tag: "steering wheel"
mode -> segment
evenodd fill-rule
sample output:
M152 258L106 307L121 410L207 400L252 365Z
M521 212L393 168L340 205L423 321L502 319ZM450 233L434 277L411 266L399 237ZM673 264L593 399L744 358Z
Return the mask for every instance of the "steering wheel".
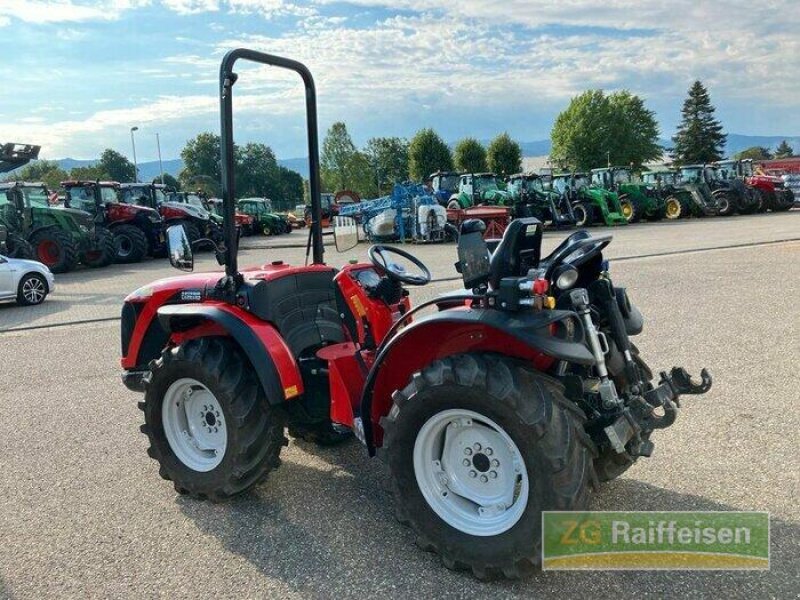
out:
M419 286L425 285L431 281L431 274L427 267L418 259L409 253L396 247L378 245L374 245L369 248L368 253L369 258L373 266L388 277L396 281L410 285ZM406 259L418 268L420 272L419 274L407 273L403 266L393 262L386 257L390 254L395 254Z

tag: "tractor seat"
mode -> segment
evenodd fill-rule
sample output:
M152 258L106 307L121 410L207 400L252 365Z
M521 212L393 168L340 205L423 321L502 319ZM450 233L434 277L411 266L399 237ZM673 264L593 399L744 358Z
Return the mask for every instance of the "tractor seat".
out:
M502 239L491 254L489 269L489 283L492 289L499 289L500 281L505 277L518 277L526 275L529 269L538 266L541 248L542 230L541 222L535 218L529 217L517 219L511 222L506 229Z
M295 357L299 357L308 351L328 344L344 342L345 338L342 321L336 306L335 284L333 278L336 272L332 267L329 271L301 271L268 281L259 281L253 284L248 293L251 312L259 318L272 323L277 329Z

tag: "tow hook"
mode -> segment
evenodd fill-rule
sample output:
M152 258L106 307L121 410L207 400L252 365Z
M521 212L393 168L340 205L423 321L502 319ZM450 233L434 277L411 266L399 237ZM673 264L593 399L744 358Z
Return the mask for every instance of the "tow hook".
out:
M634 438L640 438L642 432L646 432L671 426L677 418L680 394L696 395L705 393L711 389L712 377L706 368L701 370L701 382L696 384L684 368L674 367L669 374L661 372L659 385L649 390L640 396L636 396L631 400L621 416L604 430L609 440L617 453L624 453L626 444ZM637 454L648 456L652 448L652 443L641 442Z

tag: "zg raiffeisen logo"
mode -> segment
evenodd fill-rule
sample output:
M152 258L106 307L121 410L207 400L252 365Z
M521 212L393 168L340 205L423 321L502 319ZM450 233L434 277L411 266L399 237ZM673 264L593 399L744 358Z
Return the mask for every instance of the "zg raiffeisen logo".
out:
M543 551L543 570L597 569L624 570L758 570L769 569L769 514L761 512L577 512L554 511L544 512L542 517Z

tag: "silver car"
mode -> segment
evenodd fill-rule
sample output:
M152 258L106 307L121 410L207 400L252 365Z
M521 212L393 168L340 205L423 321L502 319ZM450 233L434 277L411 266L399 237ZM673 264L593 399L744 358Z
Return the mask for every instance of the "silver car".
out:
M21 305L36 305L42 303L48 294L54 290L55 286L54 276L47 266L37 261L12 258L0 255L0 300L14 300Z

